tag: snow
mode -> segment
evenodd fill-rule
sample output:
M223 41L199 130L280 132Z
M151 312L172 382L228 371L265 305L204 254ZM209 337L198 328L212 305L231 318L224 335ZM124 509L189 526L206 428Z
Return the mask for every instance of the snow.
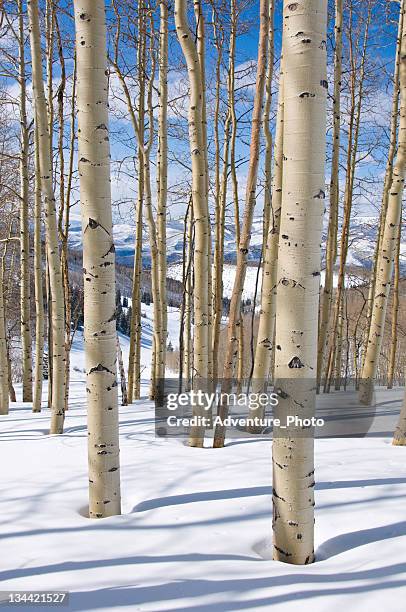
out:
M48 436L50 416L48 410L34 416L22 402L12 405L10 415L0 417L0 462L2 470L0 538L2 542L0 568L1 590L70 590L69 610L168 610L224 611L272 609L291 612L341 610L344 605L357 612L385 608L394 612L403 610L406 593L406 525L404 503L406 496L406 448L391 446L390 438L316 440L316 564L295 568L269 559L271 528L271 442L260 439L232 439L223 450L189 448L180 441L154 438L154 410L147 399L148 379L143 379L143 399L130 406L120 408L120 427L123 515L97 521L86 518L87 490L87 442L84 380L78 374L71 384L71 394L64 435ZM379 390L377 394L378 405L385 406L394 424L404 389ZM79 334L75 341L72 366L84 362Z

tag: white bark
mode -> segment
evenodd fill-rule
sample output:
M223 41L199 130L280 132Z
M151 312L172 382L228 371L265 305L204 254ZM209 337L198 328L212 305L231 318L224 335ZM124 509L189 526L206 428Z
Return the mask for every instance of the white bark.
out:
M27 118L26 99L25 39L25 26L22 0L18 0L19 26L19 74L20 96L20 145L21 149L20 160L20 265L21 269L20 294L21 335L22 349L22 370L23 402L32 402L33 398L32 387L32 349L30 311L31 300L30 283L30 256L29 211L29 173L28 166L29 144L29 135Z
M35 296L36 320L35 356L34 387L33 412L41 412L41 407L43 380L44 333L44 309L42 255L41 223L42 203L39 155L38 136L37 130L35 128L35 144L34 149L35 159L34 214L34 274Z
M3 261L0 259L0 415L6 415L9 411L9 385L8 368L7 345L5 322L4 302L3 291L4 291L3 284Z
M315 412L319 291L321 260L321 245L325 192L326 116L327 83L326 78L326 40L327 0L301 0L293 3L289 0L284 0L283 52L284 56L284 157L282 203L278 264L275 371L276 386L280 394L276 415L283 422L287 415L312 416ZM273 542L275 559L294 564L310 564L314 558L314 442L310 430L304 435L293 427L282 437L273 436Z
M120 492L118 402L116 360L115 275L115 252L113 239L110 179L110 152L108 132L108 95L105 10L104 0L74 0L76 34L77 64L77 91L79 166L83 240L85 343L87 384L89 479L89 517L96 518L115 515L121 513Z
M65 330L64 319L64 305L61 266L59 252L56 213L56 204L52 181L52 166L50 154L50 139L43 79L38 4L37 0L28 0L28 7L32 68L32 75L35 115L38 134L39 153L42 191L45 202L45 218L47 253L52 306L52 412L50 434L62 433L64 418L64 375L65 349L64 334Z
M190 86L189 119L189 135L192 164L192 195L195 236L194 251L194 270L195 274L194 293L194 326L193 373L196 384L203 380L207 380L209 373L209 324L210 267L209 256L210 225L207 194L207 176L205 143L206 139L204 134L202 108L204 104L204 98L202 82L202 74L198 51L188 24L187 15L187 0L175 0L175 21L178 38L186 61ZM191 433L190 446L203 446L203 433L200 429Z

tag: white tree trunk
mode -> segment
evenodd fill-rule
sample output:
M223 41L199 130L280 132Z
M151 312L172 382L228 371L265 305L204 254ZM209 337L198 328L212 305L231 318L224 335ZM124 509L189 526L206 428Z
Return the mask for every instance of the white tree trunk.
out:
M18 0L19 24L19 74L20 96L20 144L21 148L20 167L20 265L21 269L20 294L21 335L22 349L22 372L23 402L33 402L32 383L32 349L30 311L31 300L30 283L30 252L29 215L29 172L28 167L29 145L29 134L27 118L26 101L25 40L25 26L22 0Z
M327 82L326 77L326 42L327 0L303 0L293 3L289 0L284 0L283 52L284 56L284 158L282 204L278 265L275 371L276 387L279 391L279 404L274 413L284 422L286 415L312 416L315 412L319 291L321 260L321 246L325 193L326 113ZM310 564L314 558L314 444L311 429L304 435L301 429L292 427L283 438L274 433L273 448L273 538L274 559L294 564Z
M406 169L406 28L405 9L402 5L403 18L399 73L400 85L400 117L397 155L394 164L384 229L376 267L376 279L368 341L360 386L360 402L366 405L370 405L373 398L374 385L381 349L384 332L388 299L391 284L398 232L401 217L402 201Z
M404 398L400 414L399 419L394 435L393 441L393 445L398 446L406 446L406 368L405 371L405 391Z
M8 366L7 345L5 321L4 302L4 298L3 294L4 290L3 285L3 260L0 258L0 415L7 415L9 411L9 385Z
M33 412L40 412L42 400L43 374L44 338L44 308L42 254L41 223L42 204L38 138L37 129L35 129L35 144L34 148L35 162L34 211L34 277L36 318L35 357Z
M259 163L261 125L267 64L269 28L269 0L261 0L260 7L260 24L257 71L251 134L250 157L246 191L246 201L241 234L238 244L236 272L230 306L229 319L227 329L227 342L223 374L222 392L226 393L231 391L239 334L240 328L243 324L241 313L241 301L251 237L251 230L256 201L257 180ZM216 426L214 438L214 448L224 447L225 433L225 426L221 423ZM228 415L228 406L220 403L218 410L218 414L223 421Z
M318 366L317 375L318 387L320 384L325 350L327 343L327 334L332 305L334 268L337 256L337 241L339 198L339 172L340 150L341 116L341 90L342 68L343 12L343 0L335 0L335 19L334 28L335 40L334 73L333 114L333 145L330 186L330 203L328 233L326 249L326 255L325 278L321 301L320 321L318 343Z
M56 213L56 202L53 189L52 178L52 166L50 154L50 139L43 79L38 4L37 0L28 0L28 7L32 68L32 75L35 115L38 134L39 153L42 190L45 202L45 218L47 253L52 306L52 412L50 434L63 433L64 411L64 377L65 347L64 300L61 267L59 252Z
M260 392L265 387L271 372L271 365L274 352L274 341L276 310L278 251L282 195L283 161L283 75L281 71L280 79L275 143L274 154L275 158L274 169L274 179L271 202L271 212L264 255L262 288L261 295L261 305L253 373L253 391ZM262 407L250 408L249 418L262 418L264 413ZM257 430L255 426L248 429L253 432Z
M196 45L193 39L194 35L189 28L187 17L187 0L175 0L175 21L178 38L186 61L190 86L189 119L189 135L192 165L192 191L193 213L195 233L194 254L194 335L193 358L194 381L198 385L207 380L209 373L209 325L210 267L209 256L210 224L207 194L207 176L205 144L206 140L203 127L202 109L204 101L201 66ZM192 432L189 442L190 446L203 446L203 438L204 432L199 428Z
M105 12L104 0L74 0L76 30L79 169L83 240L85 343L87 382L89 479L89 517L96 518L115 515L121 513L120 490L118 404L116 360L115 269L115 252L113 239L110 179L110 154L108 124L108 95Z

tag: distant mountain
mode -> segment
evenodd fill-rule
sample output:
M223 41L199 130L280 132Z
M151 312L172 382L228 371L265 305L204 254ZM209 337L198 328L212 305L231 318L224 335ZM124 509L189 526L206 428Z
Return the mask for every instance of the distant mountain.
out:
M361 216L352 220L351 233L347 260L348 266L370 268L375 246L378 223L378 217L370 216ZM135 227L128 224L119 223L114 225L114 236L117 260L124 265L133 266ZM175 264L182 261L183 252L184 225L183 220L170 220L167 226L167 260L169 264ZM262 248L263 236L262 217L254 217L249 260L254 263L258 262ZM225 262L231 264L235 263L236 255L235 226L231 224L225 224ZM78 250L82 248L80 215L72 215L70 227L69 240L71 247ZM144 232L142 255L144 266L150 267L150 253L147 232ZM404 235L401 246L401 268L406 271L406 237ZM326 236L323 237L323 246L324 248Z

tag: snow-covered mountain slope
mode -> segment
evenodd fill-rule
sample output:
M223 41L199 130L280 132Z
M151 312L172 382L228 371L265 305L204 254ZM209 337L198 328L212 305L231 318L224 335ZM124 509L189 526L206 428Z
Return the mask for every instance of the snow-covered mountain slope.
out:
M373 257L378 223L378 218L371 216L361 216L352 220L351 233L347 263L352 266L369 268ZM134 252L135 227L131 225L117 222L114 226L114 235L117 259L120 263L132 265ZM184 224L182 220L169 220L167 227L167 257L168 263L177 263L182 260L183 252ZM254 262L258 261L262 247L263 239L262 217L254 217L249 258ZM225 263L235 263L236 253L235 226L230 223L226 223L225 230ZM71 246L76 249L80 250L82 246L80 215L72 214L69 238ZM143 249L143 259L146 266L150 264L150 255L147 231L144 232ZM406 267L406 236L404 236L401 247L401 258L402 266ZM325 246L325 238L322 245Z

